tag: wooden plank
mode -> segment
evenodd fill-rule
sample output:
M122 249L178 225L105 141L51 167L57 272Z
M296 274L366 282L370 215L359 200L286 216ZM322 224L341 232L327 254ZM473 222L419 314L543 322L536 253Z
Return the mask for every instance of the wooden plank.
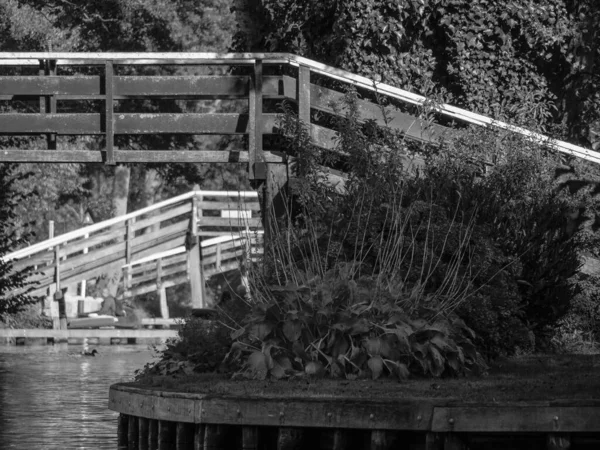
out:
M138 417L131 415L129 416L128 435L128 449L133 450L138 450L139 446L139 428Z
M260 211L260 205L257 199L248 199L251 201L245 201L237 199L228 202L222 201L204 201L198 202L199 209L204 210L210 211L215 210L232 210L236 211L243 210Z
M175 422L188 423L193 423L195 404L198 400L192 396L187 397L160 395L146 395L136 392L115 391L114 389L109 389L109 409L138 417L143 417L172 423L174 432ZM159 331L177 333L169 330L135 330L149 333L158 333ZM173 434L173 443L175 443L175 437Z
M247 163L249 160L247 151L224 151L182 150L113 150L116 163L237 163ZM51 151L43 150L17 149L0 149L0 162L29 162L52 163L103 163L102 152L86 150L55 150ZM273 163L281 163L283 159L282 153L264 152L266 162Z
M176 450L188 450L193 448L194 440L194 424L181 422L177 422L176 427Z
M346 430L336 429L325 429L327 430L322 430L321 435L320 444L321 442L321 448L329 450L346 450L349 446L348 434Z
M444 450L467 450L467 447L461 437L454 433L447 433L444 437Z
M370 450L387 450L391 442L388 436L390 432L383 430L372 430L371 433L370 446Z
M210 226L221 226L223 227L246 228L247 225L251 228L260 227L262 226L261 219L259 218L244 219L242 218L238 219L232 218L210 217L202 217L199 221L199 227Z
M427 432L425 435L425 450L443 450L444 439L443 438L443 434L437 433Z
M188 201L180 205L170 205L162 211L153 212L151 216L149 217L137 220L132 226L132 231L138 231L150 226L169 220L182 215L189 214L191 211L191 203Z
M304 125L308 127L308 131L310 132L310 125L311 121L310 119L311 97L312 94L310 80L310 68L306 66L300 66L298 69L298 86L297 90L298 112L298 118Z
M0 338L51 338L65 340L72 338L74 339L93 338L109 338L113 337L126 339L129 338L152 339L150 338L165 339L172 338L177 336L177 331L173 330L144 330L140 329L136 330L130 329L69 329L65 330L43 329L0 329Z
M142 417L138 417L138 444L139 450L148 450L150 445L149 441L150 436L149 435L150 431L149 426L149 419Z
M164 420L159 420L158 427L158 450L172 450L175 445L176 438L175 431L175 422Z
M187 283L189 280L187 274L182 276L180 276L163 282L159 288L156 283L152 283L144 285L133 286L130 290L132 296L142 295L148 293L157 291L160 287L164 287L166 289L180 284Z
M377 124L395 129L404 133L411 138L424 142L438 142L450 129L436 124L426 125L418 118L391 108L385 108L388 120L387 123L383 115L382 108L375 103L364 100L358 100L357 104L359 111L361 121L371 120L375 120ZM344 95L339 92L316 85L311 84L310 88L311 96L311 106L316 109L333 114L332 102L336 103L341 106Z
M205 426L202 424L195 424L194 443L194 450L204 450L204 436Z
M280 400L269 398L214 398L204 398L202 408L196 411L195 422L245 425L328 428L351 429L358 428L425 431L429 429L430 420L433 412L433 406L426 401L418 399L411 400L399 399L393 403L359 399L347 399L343 402L313 398L298 400L292 399Z
M113 96L113 82L114 72L113 63L111 60L107 60L105 64L105 125L105 143L106 159L105 164L114 165L116 164L114 156L114 142L115 126Z
M131 273L133 276L141 274L150 271L156 270L156 266L157 260L152 260L142 264L136 265L134 260ZM163 267L165 268L173 265L177 265L183 262L186 262L187 260L185 253L183 252L167 259L163 258Z
M153 419L149 419L149 431L148 442L149 448L150 450L154 450L158 448L158 420Z
M249 145L248 149L249 155L249 161L248 172L250 180L259 179L264 179L262 164L263 164L262 154L263 148L263 99L262 95L263 73L263 66L261 60L256 60L254 64L254 70L250 80L249 101L249 112L248 135Z
M19 96L61 95L99 95L101 92L101 78L97 76L0 76L0 95Z
M258 427L246 426L242 428L242 450L259 450L258 443L259 443L258 438Z
M115 78L115 94L121 96L158 96L162 97L169 96L181 96L212 99L217 98L242 98L248 96L248 77L244 76L196 76L121 76Z
M278 429L277 450L303 450L303 441L305 433L305 429L299 428L281 427Z
M163 269L161 266L161 272L159 277L158 270L158 266L155 267L154 270L149 270L145 273L141 275L133 276L132 281L133 284L138 284L149 281L156 281L170 276L182 272L187 272L187 260L184 259L183 264L172 265L167 269Z
M118 430L117 428L118 446L127 448L128 442L128 433L129 417L125 414L121 413L118 417Z
M224 113L203 114L195 113L120 113L114 115L114 134L177 134L181 133L190 134L244 134L248 132L248 114ZM97 113L63 113L51 114L5 113L0 115L0 133L11 135L45 133L56 133L60 135L87 135L104 134L107 130L108 124L103 124L102 115ZM260 124L261 128L257 129L256 135L263 135L259 132L272 132L276 119L276 114L268 114L265 121Z
M226 435L227 429L224 425L205 425L204 430L204 450L229 450L225 448Z
M239 98L248 96L248 76L221 76L114 76L114 99L119 99L140 96L155 96L166 97L181 96L212 99L217 98ZM89 96L103 98L104 91L101 76L86 76L75 75L71 76L49 76L45 77L31 76L0 76L0 95L15 96L33 96L44 95L77 96L83 99ZM276 79L272 81L270 86L272 91L276 91L277 81L280 77L270 77Z
M600 409L592 407L563 407L541 406L487 406L483 407L441 407L435 408L432 424L432 431L441 432L539 432L600 432Z

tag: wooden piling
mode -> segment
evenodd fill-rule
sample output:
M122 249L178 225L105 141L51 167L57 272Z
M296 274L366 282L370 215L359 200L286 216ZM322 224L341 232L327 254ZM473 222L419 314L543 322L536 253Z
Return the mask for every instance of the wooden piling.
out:
M225 447L225 435L226 427L223 425L205 425L204 430L204 450L227 450Z
M204 448L204 436L205 426L202 424L195 424L194 435L194 450L203 450Z
M250 426L243 426L242 429L242 450L258 450L258 427Z
M176 436L175 435L175 422L166 421L160 420L158 423L158 450L172 450L175 445Z
M192 450L194 442L194 424L178 422L176 425L176 450Z
M325 429L321 431L320 447L325 449L332 450L344 450L348 447L348 443L347 432L341 429Z
M304 435L304 429L300 428L284 427L280 427L278 434L277 446L277 450L300 450L304 447L302 447Z
M138 440L139 450L148 450L149 446L149 419L143 417L139 417L138 422Z
M442 436L438 433L430 432L425 433L425 450L442 450L444 443Z
M148 424L148 446L149 450L157 450L158 448L158 420L153 419L149 419Z
M464 450L467 448L464 443L460 436L454 433L447 433L444 438L444 450Z
M129 419L127 415L123 414L119 414L118 420L117 431L117 438L119 447L128 447L128 429Z
M129 416L128 431L127 436L128 434L128 450L139 450L139 428L138 417L134 416Z

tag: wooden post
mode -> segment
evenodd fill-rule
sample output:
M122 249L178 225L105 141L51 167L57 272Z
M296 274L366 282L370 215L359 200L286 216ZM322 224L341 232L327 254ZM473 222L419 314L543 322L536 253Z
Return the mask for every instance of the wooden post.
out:
M258 427L252 426L243 426L242 429L242 450L258 450Z
M129 420L127 415L123 414L119 414L118 419L118 430L117 428L118 446L121 447L127 447L128 443L128 428Z
M176 450L188 450L193 448L194 440L194 424L178 422L176 426Z
M225 450L225 433L226 429L224 425L204 425L204 450Z
M431 432L427 432L425 436L425 450L442 450L444 444L443 439L440 433Z
M297 90L298 112L298 118L307 128L309 135L311 130L310 125L310 103L311 99L310 84L310 68L305 66L300 66L298 69Z
M139 446L139 430L138 417L131 415L133 416L129 416L128 433L128 450L138 450Z
M390 444L390 439L388 439L388 433L384 430L371 430L371 439L370 450L386 450Z
M324 441L322 444L323 448L330 450L345 450L348 446L347 431L340 429L325 429L321 432L323 433Z
M263 119L262 110L263 96L262 92L263 76L263 64L262 60L256 60L254 66L254 72L250 79L249 94L249 119L248 126L249 148L249 162L248 171L250 180L264 180L266 177L266 163L264 162L263 147Z
M126 247L125 256L126 264L130 264L132 259L132 241L134 237L134 232L133 225L134 227L135 218L131 218L126 221Z
M454 433L447 433L444 438L444 450L465 450L466 446L460 437Z
M105 90L105 141L106 156L105 163L109 165L114 165L116 164L114 156L114 121L113 98L113 86L114 70L113 61L107 60L105 63L105 82L104 86Z
M303 448L302 442L304 435L304 431L302 428L280 427L278 431L277 450L299 450Z
M138 432L138 440L139 450L148 450L150 445L149 426L149 419L142 417L138 417L138 424L139 425Z
M57 111L56 95L48 95L46 96L40 96L40 114L55 114ZM40 76L52 76L56 75L56 60L40 60L39 73ZM48 133L46 136L48 150L56 150L56 133Z
M82 279L80 285L80 294L82 297L86 297L87 289L87 279ZM83 254L87 254L88 253L88 249L87 247L83 249ZM86 240L89 238L89 234L85 234L84 236L84 240Z
M167 319L169 318L169 313L167 301L166 289L164 286L160 286L159 291L160 310L161 316L162 318Z
M63 330L67 330L67 325L66 308L65 301L63 293L61 289L60 276L60 246L56 244L55 249L55 269L54 280L56 287L56 291L54 294L54 299L58 302L59 322L59 329ZM54 327L54 321L53 324Z
M198 201L196 197L192 197L192 217L190 221L190 228L186 240L186 246L188 258L188 272L189 276L192 300L192 308L197 309L206 307L204 288L204 282L203 265L201 259L201 247L199 244L199 239L197 229L197 223Z
M158 420L154 419L149 419L148 446L150 450L157 450L159 441L158 436Z
M547 435L547 446L546 446L548 450L563 450L571 448L571 440L569 435L564 433L551 433Z
M205 425L201 424L195 424L194 437L194 450L204 450L204 437Z
M158 423L158 450L172 450L175 443L175 423L173 422L160 420Z

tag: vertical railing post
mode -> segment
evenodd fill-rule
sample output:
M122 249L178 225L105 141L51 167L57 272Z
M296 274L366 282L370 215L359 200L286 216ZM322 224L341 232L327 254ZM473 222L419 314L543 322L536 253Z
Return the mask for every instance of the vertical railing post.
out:
M106 156L105 163L109 165L116 165L114 154L114 119L113 96L114 82L113 84L114 76L114 68L113 61L107 60L105 63L105 82L104 86L105 90L105 141L106 139L105 146Z
M54 294L54 299L58 302L59 322L59 329L63 330L67 330L67 325L66 308L64 295L61 289L60 274L60 247L57 243L54 250L55 254L54 256L55 264L54 281L56 286L56 290Z
M250 180L262 180L266 179L266 165L263 152L263 130L264 126L263 117L263 92L263 64L262 60L256 60L254 66L254 71L250 78L249 101L249 119L248 123L249 145L249 162L248 171Z
M188 272L192 301L192 308L197 309L206 308L206 300L204 290L204 278L201 251L201 247L199 243L198 230L198 199L195 194L192 198L192 207L190 223L190 228L188 231L186 239L186 247L188 259Z
M48 95L44 96L40 96L40 114L55 114L57 111L57 103L55 95ZM52 76L56 75L56 60L40 60L39 73L40 76ZM46 136L48 150L56 150L56 133L48 133Z
M310 135L310 110L311 102L310 79L310 68L306 66L300 66L298 69L297 90L298 112L298 117L299 119L307 129Z

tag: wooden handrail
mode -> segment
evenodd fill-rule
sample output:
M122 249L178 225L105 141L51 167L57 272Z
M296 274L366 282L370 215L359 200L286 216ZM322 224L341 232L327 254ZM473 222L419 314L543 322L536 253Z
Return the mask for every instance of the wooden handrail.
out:
M102 230L163 208L192 198L196 196L215 197L258 198L258 193L254 191L191 191L189 192L172 198L128 214L120 216L82 228L30 246L5 255L2 259L7 261L24 258L39 252L47 250L64 243L80 238L85 238L85 236L97 231Z
M403 101L420 107L428 101L426 97L340 69L299 56L287 53L159 53L155 52L141 53L78 53L56 52L5 52L0 54L0 65L39 65L39 60L53 60L59 65L86 65L103 64L109 59L116 64L139 65L182 64L221 64L236 65L253 64L257 61L267 64L286 64L305 67L318 74ZM479 114L447 104L437 104L432 106L434 110L447 117L459 120L469 124L494 127L511 131L533 140L546 143L559 151L596 163L600 163L600 153L583 147L559 140Z

